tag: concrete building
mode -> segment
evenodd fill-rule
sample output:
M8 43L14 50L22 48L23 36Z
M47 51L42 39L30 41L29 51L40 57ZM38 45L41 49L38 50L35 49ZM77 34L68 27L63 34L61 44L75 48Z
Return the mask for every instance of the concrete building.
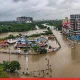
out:
M80 14L72 14L74 15L70 15L70 36L71 40L80 40Z
M63 19L63 23L65 23L70 22L70 18L69 20L68 17L65 17L65 19Z
M70 21L67 16L66 18L65 16L65 19L63 19L62 26L62 33L66 35L69 35L70 25Z
M29 23L32 23L33 22L33 18L31 17L27 17L23 16L21 17L17 17L17 22Z

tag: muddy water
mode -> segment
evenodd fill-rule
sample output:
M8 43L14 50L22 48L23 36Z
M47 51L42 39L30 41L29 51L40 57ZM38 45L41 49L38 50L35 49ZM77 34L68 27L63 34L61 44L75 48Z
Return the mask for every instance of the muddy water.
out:
M41 33L47 29L41 30L43 29L38 29L40 30L34 30L26 32L12 32L4 33L0 33L0 38L3 38L9 36L11 34L15 36L20 34L20 33L25 35L29 35L39 33Z
M62 35L61 35L59 31L54 31L53 29L53 32L56 36L61 45L61 49L57 52L55 53L53 52L48 54L36 55L32 55L28 56L28 61L29 59L28 65L29 69L28 67L28 72L42 70L48 69L48 65L47 67L48 61L46 60L45 59L45 58L49 59L49 63L51 65L52 73L48 75L44 75L47 77L51 77L49 76L54 77L80 77L80 62L78 61L74 61L71 56L71 51L68 40ZM22 72L26 71L26 56L22 55L13 55L11 54L9 59L9 55L8 54L4 55L6 54L0 54L0 62L3 62L3 60L9 60L10 58L11 62L13 60L18 60L20 63L22 68L21 71ZM37 72L36 75L37 75L39 76ZM33 34L33 31L32 32Z
M50 64L53 72L52 73L52 77L69 77L69 72L68 71L72 70L70 68L70 66L72 66L71 51L69 46L68 43L67 39L60 34L60 32L54 31L53 32L55 35L56 33L56 36L61 44L62 48L57 52L55 53L53 52L46 55L31 56L29 58L30 63L28 64L32 65L31 67L30 65L29 70L33 70L31 71L36 70L34 71L38 70L47 69L48 66L47 65L48 61L46 60L45 59L45 58L49 59ZM71 73L70 76L72 77L73 76L74 77ZM67 71L68 67L70 69ZM34 65L34 67L32 67L33 65Z
M71 77L80 77L79 73L80 75L80 61L73 60L71 54L71 49L69 45L70 42L68 41L66 37L62 36L59 31L54 31L53 29L53 32L56 36L61 45L61 48L58 52L54 53L55 52L44 55L30 56L29 57L29 62L30 60L29 66L30 64L29 70L32 71L42 70L47 69L48 66L47 65L48 61L45 60L45 58L48 58L52 69L52 77L62 77L60 78L64 77L68 77L66 78ZM50 77L48 76L47 76L45 77Z

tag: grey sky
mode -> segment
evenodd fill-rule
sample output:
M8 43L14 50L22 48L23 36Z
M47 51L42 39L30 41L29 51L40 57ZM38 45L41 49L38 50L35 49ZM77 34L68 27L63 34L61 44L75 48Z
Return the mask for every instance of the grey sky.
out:
M0 20L16 20L16 17L21 16L29 16L34 18L34 20L47 19L61 19L67 16L69 17L70 14L80 14L80 0L0 0Z

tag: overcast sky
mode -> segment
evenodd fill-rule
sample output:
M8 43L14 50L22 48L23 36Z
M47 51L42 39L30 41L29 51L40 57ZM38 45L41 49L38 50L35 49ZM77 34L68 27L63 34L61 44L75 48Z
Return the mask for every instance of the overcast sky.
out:
M33 17L35 21L36 20L49 19L61 19L67 16L69 17L71 13L72 14L79 14L80 12L80 0L0 0L0 20L16 20L16 17L20 16L24 16Z

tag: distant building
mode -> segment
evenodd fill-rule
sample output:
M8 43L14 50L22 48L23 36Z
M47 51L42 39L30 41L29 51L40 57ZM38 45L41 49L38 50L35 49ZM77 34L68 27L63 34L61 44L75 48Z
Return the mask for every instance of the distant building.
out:
M66 18L65 16L65 19L63 19L62 26L62 33L66 35L69 35L70 25L70 21L67 16Z
M65 23L70 22L70 18L69 20L68 17L65 17L65 19L63 19L63 23Z
M80 40L80 14L72 14L74 15L70 15L70 38L73 40Z
M33 22L33 18L31 17L17 17L17 22L29 23L32 23Z

